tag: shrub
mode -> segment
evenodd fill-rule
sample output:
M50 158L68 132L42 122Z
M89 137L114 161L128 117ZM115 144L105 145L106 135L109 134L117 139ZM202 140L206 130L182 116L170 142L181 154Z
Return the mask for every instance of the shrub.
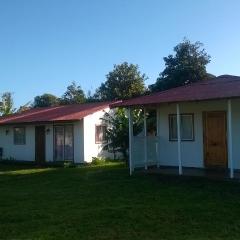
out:
M104 158L93 157L92 160L91 164L94 165L101 165L105 163L106 162Z

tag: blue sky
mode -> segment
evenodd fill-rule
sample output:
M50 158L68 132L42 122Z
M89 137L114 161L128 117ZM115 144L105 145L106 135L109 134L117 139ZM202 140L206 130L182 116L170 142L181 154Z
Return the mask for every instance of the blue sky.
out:
M145 73L149 78L146 84L154 83L158 75L164 68L163 57L171 53L174 46L186 37L192 41L199 41L203 42L207 51L212 57L211 62L208 66L208 71L216 75L225 74L240 75L240 0L201 0L197 1L189 0L98 0L0 0L0 93L7 91L13 92L16 107L31 100L36 96L46 92L61 96L71 81L75 80L86 92L91 89L92 93L105 79L105 75L112 69L113 65L126 61L139 65L141 71Z

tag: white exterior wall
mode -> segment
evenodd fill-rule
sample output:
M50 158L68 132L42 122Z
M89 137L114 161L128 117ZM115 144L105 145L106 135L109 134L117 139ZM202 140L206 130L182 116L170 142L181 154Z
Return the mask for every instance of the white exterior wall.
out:
M77 163L84 163L84 138L83 123L83 119L79 121L74 123L74 162Z
M35 160L35 127L32 125L27 125L26 127L25 125L26 140L26 144L24 145L14 145L14 141L13 132L14 126L1 126L0 129L0 145L3 149L3 157L4 159L8 159L12 158L15 160L31 161ZM6 136L6 130L8 130L8 134Z
M0 126L0 145L3 149L3 159L9 159L13 158L14 160L27 161L35 161L35 125L15 125L13 126ZM45 125L45 129L50 129L49 134L48 132L45 136L46 161L49 162L53 161L53 126L51 125ZM14 138L13 134L14 130L13 129L18 126L22 126L25 127L26 143L25 145L14 145ZM6 136L6 130L10 131L9 132Z
M112 157L112 155L108 152L103 150L104 145L100 143L100 144L95 142L95 126L98 125L104 124L101 118L103 118L105 113L109 111L109 108L106 108L106 109L99 111L85 117L83 121L84 129L84 161L87 162L91 162L93 157Z
M202 168L204 167L203 130L203 112L206 111L227 111L227 100L217 100L215 101L196 102L188 103L180 103L180 113L194 113L194 134L195 138L194 141L182 141L181 144L182 167L195 167ZM167 166L178 166L178 154L177 141L169 141L169 114L176 114L176 104L163 104L158 107L159 109L158 122L159 136L157 137L158 147L159 160L160 165ZM233 148L233 164L235 169L240 169L240 104L240 100L235 100L235 98L232 102L232 116ZM135 143L133 148L135 159L132 160L139 164L137 157L141 157L143 154L143 139L135 137L134 136L133 141ZM135 142L138 141L138 144Z
M240 100L232 100L232 141L233 159L233 168L238 169L240 169ZM229 165L229 162L228 163Z

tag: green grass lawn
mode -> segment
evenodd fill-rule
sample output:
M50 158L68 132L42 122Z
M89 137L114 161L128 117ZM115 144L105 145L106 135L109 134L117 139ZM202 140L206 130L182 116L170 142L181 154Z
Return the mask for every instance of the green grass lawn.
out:
M26 167L0 165L0 239L111 239L115 240L120 239L142 239L146 240L151 239L192 239L196 240L203 239L240 239L240 183L227 181L215 181L202 178L170 176L135 174L129 178L128 171L123 164L108 164L104 166L69 168L52 168L38 169L30 166Z

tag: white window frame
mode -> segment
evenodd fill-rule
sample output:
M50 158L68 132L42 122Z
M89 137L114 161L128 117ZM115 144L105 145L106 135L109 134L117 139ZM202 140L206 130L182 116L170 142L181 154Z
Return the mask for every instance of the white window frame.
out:
M100 144L107 143L107 139L105 139L101 141L99 140L99 136L97 139L97 127L105 127L105 128L107 132L107 125L105 124L98 124L96 125L95 126L95 144Z
M15 126L13 129L13 139L14 145L26 145L26 130L25 126ZM17 142L16 139L16 129L23 129L23 135L24 133L23 138L23 142Z
M186 117L191 117L192 127L192 137L190 138L183 138L184 134L182 132L182 127L181 129L181 141L195 141L195 137L194 120L194 114L192 113L184 113L180 114L180 119L182 123L182 117L188 116ZM176 138L172 138L172 129L173 129L171 125L171 118L176 118L176 125L177 123L177 114L169 114L169 141L175 141L179 140L177 139L177 135L176 133ZM182 126L182 124L180 125ZM177 130L177 127L176 128Z

